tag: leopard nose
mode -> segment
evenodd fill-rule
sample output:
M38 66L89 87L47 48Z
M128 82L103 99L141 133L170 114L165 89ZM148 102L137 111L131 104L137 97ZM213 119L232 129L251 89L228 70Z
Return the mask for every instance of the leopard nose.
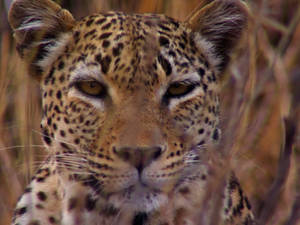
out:
M124 161L127 162L133 166L137 168L138 172L141 173L143 169L149 165L152 162L156 160L161 156L163 152L163 148L158 146L154 146L156 147L125 147L115 148L114 151L116 155Z

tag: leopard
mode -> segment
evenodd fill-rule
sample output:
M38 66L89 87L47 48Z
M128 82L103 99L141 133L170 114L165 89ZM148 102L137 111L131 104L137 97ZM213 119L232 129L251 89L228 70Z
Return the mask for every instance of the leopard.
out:
M14 0L9 10L8 19L13 31L17 50L32 79L39 82L42 102L41 135L47 157L37 170L17 203L12 220L12 225L185 225L208 224L247 225L256 223L248 200L234 174L229 168L219 180L224 180L223 188L209 192L213 181L218 180L210 163L210 153L214 155L222 136L220 126L220 93L223 78L233 52L247 30L248 12L246 3L238 0L203 0L183 22L161 14L148 13L139 14L110 11L92 14L77 20L71 13L52 0ZM212 204L208 195L219 196L219 204ZM215 223L209 222L208 214L218 217Z

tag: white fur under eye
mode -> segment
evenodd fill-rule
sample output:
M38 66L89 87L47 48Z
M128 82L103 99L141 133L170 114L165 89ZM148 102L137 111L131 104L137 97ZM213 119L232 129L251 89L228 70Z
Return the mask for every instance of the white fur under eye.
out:
M169 102L168 108L172 110L175 106L183 102L195 97L199 95L204 95L204 93L203 89L199 86L197 87L196 87L188 94L179 98L172 98Z
M68 95L69 98L77 98L82 100L83 101L91 104L96 108L100 110L104 110L105 106L104 101L98 98L88 97L84 94L82 93L74 87L70 89Z

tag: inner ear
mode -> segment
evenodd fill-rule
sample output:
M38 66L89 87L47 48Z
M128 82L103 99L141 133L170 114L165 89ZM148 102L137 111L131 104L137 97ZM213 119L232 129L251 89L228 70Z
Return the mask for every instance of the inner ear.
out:
M224 71L229 61L231 52L236 46L238 44L244 30L247 26L247 10L244 3L238 0L207 0L202 2L198 8L189 16L186 22L195 34L195 40L202 49L207 48L203 45L209 46L208 52L213 54L209 57L214 61L220 73Z

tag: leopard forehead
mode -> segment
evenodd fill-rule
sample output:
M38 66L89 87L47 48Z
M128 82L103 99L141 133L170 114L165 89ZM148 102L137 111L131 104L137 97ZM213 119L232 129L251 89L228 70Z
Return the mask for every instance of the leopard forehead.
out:
M190 30L186 25L164 15L148 14L136 14L130 15L112 12L105 14L100 14L89 16L78 22L73 31L72 42L69 46L68 53L55 62L58 69L64 65L68 65L69 77L73 74L82 73L96 73L98 77L103 77L108 81L120 88L133 91L139 85L146 87L158 86L161 81L169 80L173 77L176 77L192 73L197 73L202 80L205 74L209 82L216 82L216 77L212 68L211 70L208 60L199 47L195 44L194 37Z

